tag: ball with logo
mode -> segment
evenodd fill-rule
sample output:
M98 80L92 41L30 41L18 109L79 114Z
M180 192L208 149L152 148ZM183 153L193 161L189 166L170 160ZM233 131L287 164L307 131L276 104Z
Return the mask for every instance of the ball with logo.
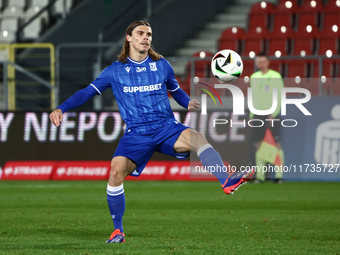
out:
M218 79L223 82L231 82L239 78L242 73L243 69L243 63L241 58L239 54L232 50L226 49L227 50L222 50L216 53L212 59L211 64L211 69L214 76Z

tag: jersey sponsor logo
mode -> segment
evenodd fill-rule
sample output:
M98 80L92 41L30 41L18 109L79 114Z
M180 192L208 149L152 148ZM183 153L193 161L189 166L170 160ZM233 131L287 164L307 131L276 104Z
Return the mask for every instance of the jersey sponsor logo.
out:
M146 68L144 67L137 67L136 70L138 72L146 71Z
M149 63L151 71L157 71L157 67L155 62L153 63Z
M129 74L130 68L130 67L125 67L126 70Z
M134 86L130 87L124 86L123 90L125 93L130 92L128 93L141 92L153 91L160 90L161 88L162 83L159 83L154 85L140 86Z

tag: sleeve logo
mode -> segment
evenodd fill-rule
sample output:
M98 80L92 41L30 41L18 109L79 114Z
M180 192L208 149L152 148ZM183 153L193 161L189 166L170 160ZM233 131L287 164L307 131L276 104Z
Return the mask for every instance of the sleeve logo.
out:
M156 62L152 62L154 63L149 63L151 71L157 71L157 69Z

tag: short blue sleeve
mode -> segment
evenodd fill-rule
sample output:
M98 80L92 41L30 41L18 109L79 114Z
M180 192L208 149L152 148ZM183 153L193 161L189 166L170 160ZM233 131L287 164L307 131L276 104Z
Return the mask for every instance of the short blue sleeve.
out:
M99 95L108 88L112 87L111 86L112 74L112 69L110 65L109 67L105 68L90 85L91 86L95 89L98 95Z
M171 65L168 61L164 59L164 67L166 74L166 82L167 88L169 92L175 92L178 88L179 90L179 85L177 79L175 77L173 69Z

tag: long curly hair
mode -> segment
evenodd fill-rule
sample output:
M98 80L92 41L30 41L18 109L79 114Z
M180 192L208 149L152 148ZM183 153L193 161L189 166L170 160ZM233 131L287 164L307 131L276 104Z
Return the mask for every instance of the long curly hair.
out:
M127 58L129 54L130 46L130 45L126 38L125 39L121 52L118 56L118 61L123 62L121 63L126 63ZM132 32L134 29L136 27L140 25L145 25L151 27L151 26L148 22L140 20L141 21L135 21L130 24L127 28L126 31L126 35L132 36ZM148 51L149 56L150 56L153 61L156 61L163 57L162 55L156 52L155 51L151 45Z

